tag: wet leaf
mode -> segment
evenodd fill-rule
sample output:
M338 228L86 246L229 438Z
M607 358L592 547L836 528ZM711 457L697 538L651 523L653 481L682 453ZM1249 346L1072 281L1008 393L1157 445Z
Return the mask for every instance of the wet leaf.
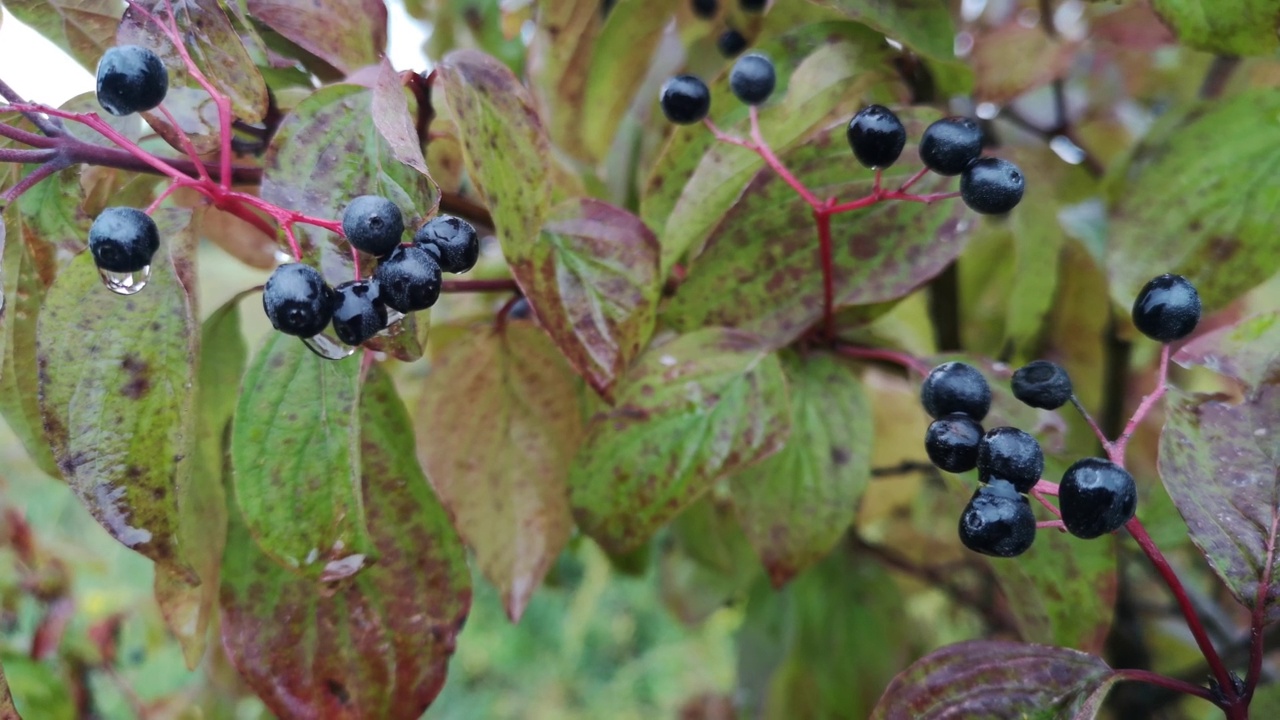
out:
M249 16L269 26L284 37L348 75L361 67L377 63L386 49L388 14L383 0L327 0L322 4L307 0L246 0Z
M95 72L97 64L103 53L115 44L115 34L125 5L120 0L5 0L4 7L18 20L30 26L68 54L89 72Z
M404 84L389 60L383 57L373 91L371 112L374 124L389 147L391 154L397 160L429 178L429 173L415 125L415 118L411 115Z
M424 384L415 422L420 457L443 504L451 511L464 541L475 553L480 571L500 590L509 618L518 621L533 592L569 538L572 522L565 493L568 468L583 435L578 381L543 332L530 322L510 321L503 332L479 328L442 350Z
M360 399L360 478L379 562L327 592L319 592L314 582L288 573L259 551L234 509L222 575L222 640L233 663L268 708L281 717L320 717L349 720L373 718L416 720L432 702L445 681L447 665L471 604L471 585L462 547L415 458L409 418L388 375L376 364L370 372Z
M589 423L587 439L576 457L570 475L570 502L580 528L611 552L620 553L638 548L659 528L704 494L717 479L781 450L791 428L786 382L778 358L761 347L758 338L735 331L709 327L649 349L626 374L618 388L616 405L597 414Z
M1276 0L1153 0L1152 5L1163 21L1173 29L1182 43L1193 48L1226 55L1271 55L1280 47L1280 39L1276 36L1280 29L1280 3Z
M934 60L954 61L953 45L956 31L946 4L912 1L887 3L876 0L809 0L818 5L838 10L850 19L868 26L901 43L917 53Z
M859 379L850 365L824 353L805 356L786 355L784 366L791 394L791 435L782 451L732 476L733 503L739 520L776 588L822 558L836 544L855 518L857 503L869 480L873 428L870 404Z
M1219 374L1236 379L1248 387L1257 387L1266 381L1273 361L1280 352L1280 312L1269 312L1245 318L1234 324L1199 335L1176 352L1173 359L1184 367L1203 366Z
M592 106L585 104L586 86L597 41L603 23L599 0L547 0L537 3L534 19L535 31L528 49L528 63L533 85L538 91L542 113L549 135L558 147L580 159L590 160L594 157L585 150L581 128L590 113L583 110ZM632 65L632 75L642 78L641 65ZM656 14L656 8L649 11Z
M234 471L235 498L245 525L262 552L280 564L311 578L339 579L355 572L372 559L374 549L367 530L360 492L359 359L330 361L313 354L298 338L271 332L246 371L235 413L230 449Z
M871 720L938 720L955 717L974 718L1017 718L1092 720L1115 679L1113 671L1098 657L1070 649L1000 641L975 640L945 647L921 659L898 675L886 689L871 716Z

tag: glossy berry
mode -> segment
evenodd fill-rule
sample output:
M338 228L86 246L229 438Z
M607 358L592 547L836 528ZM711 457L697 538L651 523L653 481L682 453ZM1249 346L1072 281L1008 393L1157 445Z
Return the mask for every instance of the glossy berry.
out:
M1041 478L1044 470L1044 456L1040 445L1035 437L1019 429L1011 427L997 427L986 432L978 446L977 468L984 482L997 478L1009 481L1019 493L1029 492Z
M442 270L449 273L465 273L474 267L478 260L480 251L479 237L474 227L466 221L451 215L440 215L425 224L415 233L414 242L436 257Z
M719 4L718 0L692 0L692 10L694 15L702 19L710 19L714 18L718 11Z
M935 419L954 413L964 413L979 422L985 417L991 406L991 390L984 376L972 366L961 362L948 362L935 367L926 378L922 386L921 400L926 412Z
M168 75L164 64L154 52L144 47L133 45L123 45L108 49L98 64L96 76L96 93L98 102L110 115L122 116L154 109L164 100L168 89Z
M1084 539L1095 538L1119 529L1135 515L1137 500L1137 492L1133 477L1123 468L1107 460L1099 458L1083 458L1068 468L1059 486L1059 507L1064 525L1071 534Z
M526 297L520 297L511 305L506 316L512 320L529 320L533 319L533 310L531 305Z
M380 289L376 281L366 280L358 280L341 284L334 289L336 296L332 321L333 330L338 339L347 345L356 346L363 344L387 326L388 317L386 305L382 299Z
M759 105L765 102L775 89L776 76L773 62L766 56L760 53L750 53L737 60L730 74L730 89L737 98L748 105Z
M969 165L961 174L960 192L962 201L971 209L981 214L1003 214L1012 210L1021 201L1025 187L1025 179L1019 168L1011 162L1000 158L987 157L978 159Z
M1198 292L1192 283L1180 275L1165 274L1154 278L1145 285L1136 298L1132 310L1132 318L1135 325L1144 335L1163 343L1172 342L1186 337L1193 332L1201 317L1202 305Z
M960 413L954 413L933 421L926 432L925 449L932 463L939 468L948 472L957 473L966 472L975 468L977 463L979 444L983 436L983 430L979 423L967 415Z
M729 28L720 34L717 40L717 48L723 57L730 58L735 57L745 50L748 44L746 37L739 31L733 28Z
M1073 395L1072 381L1064 368L1052 362L1037 359L1014 372L1011 383L1012 391L1017 399L1031 407L1049 410L1055 410L1068 403Z
M325 282L320 272L310 266L299 263L287 263L277 267L265 284L263 295L264 310L274 328L283 333L305 338L314 336L322 332L331 321L336 299L334 291Z
M679 75L668 79L663 85L660 91L660 105L665 116L672 123L684 125L700 122L707 116L710 106L710 91L701 79L692 75Z
M983 133L978 124L972 119L963 117L949 117L934 122L923 133L918 149L920 157L925 166L934 172L946 176L960 175L972 162L979 158L983 144Z
M1027 551L1034 542L1036 531L1036 521L1027 498L1019 493L1010 483L997 479L979 487L962 513L959 524L959 535L962 542L969 550L996 557L1014 557Z
M386 306L403 313L426 309L434 305L438 299L442 283L442 272L437 258L418 245L399 246L389 257L380 262L373 276L379 288L381 298Z
M149 265L154 254L159 248L158 229L151 217L137 209L125 207L110 207L103 210L92 224L89 233L89 249L97 267L103 270L122 273L137 272Z
M399 207L385 197L370 195L356 197L347 205L342 217L342 227L348 242L357 249L381 258L387 256L399 246L404 230L403 216Z
M740 0L740 7L747 12L763 12L767 4L767 0Z
M855 156L862 165L868 168L885 168L891 166L899 157L905 145L906 139L906 130L899 118L889 109L880 105L871 105L861 110L853 116L847 127L847 138Z

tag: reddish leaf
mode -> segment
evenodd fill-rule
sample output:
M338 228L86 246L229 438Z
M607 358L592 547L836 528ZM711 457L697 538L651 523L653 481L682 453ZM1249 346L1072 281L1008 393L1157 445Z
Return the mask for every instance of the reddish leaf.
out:
M405 94L406 90L400 76L385 56L379 66L378 75L373 88L372 109L373 122L388 145L391 153L398 161L430 177L413 117Z
M4 7L17 19L29 25L60 48L66 51L87 70L94 71L98 61L106 49L114 45L116 29L125 5L119 0L5 0Z
M383 0L327 0L323 4L311 0L247 0L248 13L255 19L267 25L285 37L344 73L350 74L361 67L376 63L386 48L387 11Z
M584 112L586 85L603 19L598 0L545 0L536 4L534 35L528 49L528 66L533 86L537 91L550 136L558 147L578 158L589 161L596 158L584 148L583 124L594 112ZM636 71L642 66L632 65L632 77L643 77L643 72ZM651 7L650 12L666 19L666 15Z
M1176 352L1174 360L1185 367L1201 366L1237 380L1249 387L1256 387L1267 380L1267 373L1280 350L1280 312L1270 312L1246 318L1232 325L1220 328L1196 337Z
M1036 26L1026 26L1014 20L1004 25L980 34L974 42L971 61L976 78L975 95L982 100L999 104L1006 104L1028 91L1048 84L1066 73L1074 56L1075 45L1058 37L1046 37L1043 28Z

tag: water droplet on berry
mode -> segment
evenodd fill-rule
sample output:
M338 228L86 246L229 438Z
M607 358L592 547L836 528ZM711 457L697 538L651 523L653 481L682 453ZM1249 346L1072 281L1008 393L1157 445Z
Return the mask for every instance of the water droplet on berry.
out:
M392 338L396 337L404 331L404 322L405 314L392 308L388 308L387 313L387 326L377 334L378 336Z
M294 262L296 261L294 257L280 249L276 248L274 252L274 259L277 264L284 264Z
M354 353L356 348L344 344L327 334L319 334L301 340L313 352L320 357L331 360L340 360L350 356Z
M139 293L147 284L151 274L151 269L149 265L136 272L123 273L99 269L100 276L105 286L114 293L127 296Z

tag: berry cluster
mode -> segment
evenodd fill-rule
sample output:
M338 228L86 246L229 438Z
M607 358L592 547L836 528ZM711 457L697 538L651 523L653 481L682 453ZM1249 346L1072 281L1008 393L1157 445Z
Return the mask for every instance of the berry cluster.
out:
M730 25L717 37L717 48L722 55L727 58L737 57L748 46L748 40L742 32ZM691 8L694 15L701 19L710 21L715 19L719 12L719 0L691 0ZM766 4L765 0L739 0L739 6L745 13L762 13L765 9Z

